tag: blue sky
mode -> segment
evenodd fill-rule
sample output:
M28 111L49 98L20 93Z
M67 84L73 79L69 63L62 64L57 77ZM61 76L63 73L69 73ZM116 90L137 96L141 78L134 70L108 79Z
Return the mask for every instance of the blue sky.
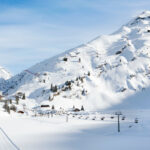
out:
M0 65L8 69L12 74L16 74L29 67L43 60L53 56L57 54L81 44L85 43L98 36L102 34L109 34L120 28L120 26L127 22L133 17L145 10L149 10L150 6L150 1L148 0L105 0L0 0Z

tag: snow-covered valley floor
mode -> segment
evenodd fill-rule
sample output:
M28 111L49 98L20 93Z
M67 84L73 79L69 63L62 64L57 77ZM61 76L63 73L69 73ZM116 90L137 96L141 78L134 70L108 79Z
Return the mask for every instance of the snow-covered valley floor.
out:
M121 127L121 131L119 134L117 131L117 117L114 115L111 115L107 113L90 113L81 117L81 115L76 115L75 117L69 116L69 120L70 121L66 122L66 116L58 116L54 115L51 119L46 116L42 117L14 116L14 115L10 116L2 115L0 117L0 126L8 135L17 146L22 150L98 150L96 149L103 150L150 150L150 123L149 110L137 110L135 111L127 111L122 113L127 117L124 121L120 117ZM6 138L5 140L1 132L0 137L0 150L14 150L9 143ZM134 123L135 117L138 117L138 123ZM101 117L105 117L105 119L101 121ZM116 118L111 119L112 116ZM95 118L95 120L92 119Z

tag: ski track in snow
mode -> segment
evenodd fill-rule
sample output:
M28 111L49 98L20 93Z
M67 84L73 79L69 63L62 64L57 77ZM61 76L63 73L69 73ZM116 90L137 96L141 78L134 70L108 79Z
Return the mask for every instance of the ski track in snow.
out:
M124 150L128 149L129 150L139 150L143 149L145 150L149 150L150 146L149 139L150 141L150 132L149 134L150 124L149 111L142 110L144 111L136 110L138 111L124 111L123 114L126 115L126 120L120 120L121 124L121 131L119 134L117 131L117 117L110 119L111 113L101 112L100 115L97 112L89 114L90 120L78 119L78 115L75 118L69 117L69 122L66 122L65 116L54 116L53 118L41 117L34 118L25 116L19 117L14 117L14 115L5 117L1 117L1 124L10 137L11 137L20 148L20 150L48 150L52 149L57 150L80 150L87 149L85 150L101 149L108 150L113 149L120 150L120 149ZM2 141L3 145L9 148L8 141L3 142L4 138ZM137 124L134 123L134 118L139 117L139 123ZM103 121L98 119L101 115L107 117ZM93 116L97 116L97 120L92 120Z
M20 150L12 141L1 127L0 129L0 150Z

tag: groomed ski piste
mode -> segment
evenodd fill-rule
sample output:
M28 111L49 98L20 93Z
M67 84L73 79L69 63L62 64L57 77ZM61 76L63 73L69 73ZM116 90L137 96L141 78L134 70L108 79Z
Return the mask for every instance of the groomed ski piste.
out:
M52 149L57 150L75 150L80 149L78 150L87 149L85 150L100 149L108 150L112 149L121 150L119 149L125 150L129 149L130 150L139 150L143 149L145 150L149 150L150 146L149 142L150 138L150 132L149 134L150 126L150 122L149 115L150 111L141 110L132 112L125 113L124 111L125 119L123 121L121 116L120 121L120 132L117 131L117 117L111 114L95 112L84 115L69 115L68 121L66 123L66 115L61 116L55 115L52 117L45 116L39 117L15 116L9 116L1 117L1 121L0 124L20 150L48 150ZM18 150L0 131L0 146L1 150ZM135 123L135 116L138 117L138 123ZM104 120L101 119L105 116Z
M116 32L110 35L104 35L78 47L52 58L46 60L31 67L12 77L4 68L1 73L0 88L5 96L0 102L0 150L98 150L150 150L150 144L150 75L150 11L146 11L141 14L122 27ZM119 115L119 123L118 120L118 113Z
M84 149L88 150L97 149L101 149L108 150L112 149L121 150L139 150L143 149L145 150L149 150L150 146L150 116L149 118L150 111L149 109L150 103L149 99L150 95L150 88L148 88L124 100L124 102L111 108L104 111L85 111L75 112L69 111L59 114L53 113L53 115L48 113L38 114L33 113L29 115L30 114L19 114L12 112L9 114L1 111L0 116L0 122L1 128L6 132L7 136L0 130L0 146L1 150L14 150L18 148L20 150L47 150L51 149L58 150L80 150ZM121 112L122 114L120 117L120 132L118 132L118 119L115 112ZM6 137L8 136L12 140L14 144ZM43 112L47 111L44 107ZM15 144L17 148L13 145Z

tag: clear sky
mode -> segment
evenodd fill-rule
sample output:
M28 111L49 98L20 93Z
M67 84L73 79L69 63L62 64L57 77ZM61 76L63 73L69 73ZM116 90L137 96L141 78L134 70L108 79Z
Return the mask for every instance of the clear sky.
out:
M0 0L0 65L4 67L9 70L12 74L16 74L29 67L43 60L69 49L81 44L85 43L98 36L102 34L109 34L120 28L120 26L129 21L131 18L145 10L150 10L150 0Z

